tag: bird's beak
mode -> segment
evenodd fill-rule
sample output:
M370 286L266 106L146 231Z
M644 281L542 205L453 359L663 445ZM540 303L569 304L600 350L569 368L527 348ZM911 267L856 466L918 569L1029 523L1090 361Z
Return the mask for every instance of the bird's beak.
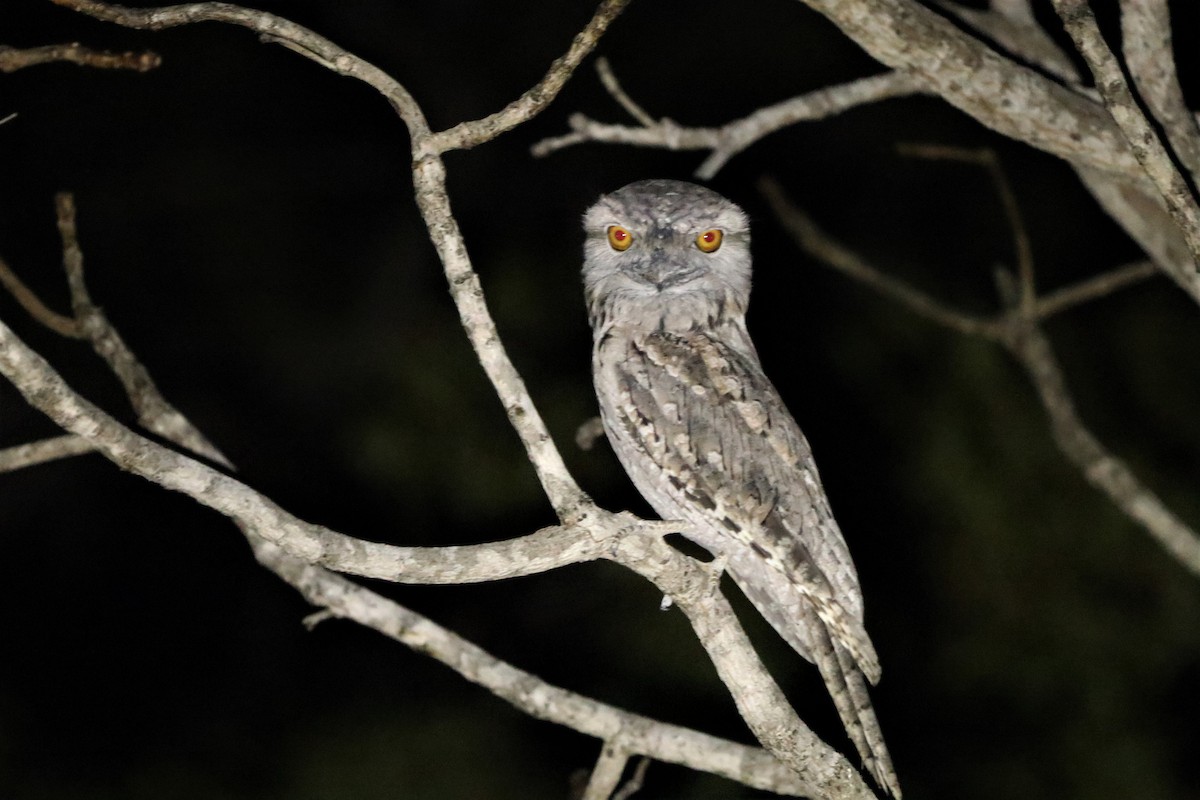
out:
M669 287L686 281L694 277L693 271L681 266L668 254L665 248L654 247L648 256L633 272L634 277L645 284L653 286L661 291Z

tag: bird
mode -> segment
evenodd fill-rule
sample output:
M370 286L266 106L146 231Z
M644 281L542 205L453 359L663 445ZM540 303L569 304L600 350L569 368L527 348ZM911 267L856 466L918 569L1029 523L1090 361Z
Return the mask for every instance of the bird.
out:
M876 782L897 799L902 793L865 684L880 680L879 659L863 624L862 594L855 567L820 480L810 446L763 369L746 325L752 266L748 217L736 204L704 186L676 180L652 179L634 182L599 198L584 214L583 286L593 338L593 379L604 433L633 484L662 519L681 522L681 534L710 552L754 606L791 647L818 668L851 741Z

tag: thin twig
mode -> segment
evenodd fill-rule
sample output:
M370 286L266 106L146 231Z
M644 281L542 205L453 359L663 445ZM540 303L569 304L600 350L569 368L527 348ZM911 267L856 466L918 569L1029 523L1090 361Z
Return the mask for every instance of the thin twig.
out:
M612 796L612 800L627 800L634 794L643 788L644 781L647 770L651 762L650 758L640 757L636 764L633 773L627 782Z
M542 80L500 111L482 119L460 123L446 130L433 134L414 148L418 158L433 154L440 154L450 150L471 148L488 141L537 115L555 98L583 59L590 54L607 28L624 9L631 0L602 0L590 22L574 39L567 53L553 62Z
M68 338L81 338L85 337L75 319L58 313L47 307L33 291L26 286L4 260L0 257L0 284L8 291L27 313L44 326L58 334Z
M822 231L805 212L793 205L777 182L770 178L762 178L757 186L767 200L776 216L803 250L827 265L903 305L919 315L944 326L963 333L995 336L998 327L995 321L958 311L913 288L904 282L884 273Z
M228 468L232 468L231 462L181 413L164 398L149 374L98 306L94 304L89 294L84 277L83 256L78 240L73 196L69 193L61 193L55 196L59 230L62 241L63 260L78 328L120 381L138 417L139 424L173 442Z
M627 751L612 741L605 741L602 745L600 754L590 776L581 800L609 800L619 785L630 755Z
M658 120L650 127L644 127L602 123L576 112L568 117L568 124L572 131L564 135L543 139L531 146L530 153L535 157L543 157L563 148L586 142L618 143L644 147L659 148L674 151L712 150L719 146L720 128L683 127L669 119Z
M128 70L145 72L160 66L161 58L151 51L119 53L95 50L76 43L69 43L22 49L0 45L0 72L9 73L32 66L56 62L66 62L94 68Z
M766 136L798 122L827 119L861 106L889 99L927 93L925 85L913 75L898 69L834 86L817 89L774 105L764 107L721 129L719 145L696 171L696 176L702 179L711 179L734 156Z
M96 450L96 446L85 438L72 434L68 434L8 448L0 450L0 473L10 472L23 468L67 457L71 457Z
M631 99L621 86L607 58L601 57L596 60L596 69L601 82L606 91L638 122L645 127L652 127L657 123L643 108Z
M1020 279L1020 302L1026 313L1033 313L1036 305L1036 291L1031 243L1018 206L1014 192L994 150L990 148L966 148L936 144L916 143L902 143L896 147L899 153L908 157L936 160L943 160L974 164L987 170L998 193L1013 236Z
M328 620L337 618L337 614L327 608L307 615L301 621L303 626L310 632L314 630L321 623Z
M1127 265L1045 294L1037 299L1035 310L1036 316L1040 321L1063 311L1108 295L1120 289L1156 276L1160 273L1154 263L1147 260Z
M60 193L56 198L58 225L62 242L63 263L70 289L75 318L67 317L51 310L27 287L7 264L0 258L0 283L34 319L55 332L69 338L88 339L121 381L143 427L226 467L233 466L181 413L165 400L146 371L102 312L90 299L84 278L82 250L79 245L73 197L68 193Z

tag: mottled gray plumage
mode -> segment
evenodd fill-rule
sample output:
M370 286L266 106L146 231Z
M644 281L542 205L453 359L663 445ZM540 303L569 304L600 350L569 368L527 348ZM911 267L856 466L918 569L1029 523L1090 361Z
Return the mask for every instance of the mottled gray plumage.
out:
M745 326L751 271L748 219L736 205L704 187L667 179L636 182L600 199L585 215L586 242L583 276L594 341L594 379L606 436L637 488L664 519L684 521L682 533L725 560L726 569L763 616L801 655L817 664L850 736L875 780L899 798L899 787L863 680L878 681L880 666L863 624L862 600L856 572L819 480L808 444L764 372Z

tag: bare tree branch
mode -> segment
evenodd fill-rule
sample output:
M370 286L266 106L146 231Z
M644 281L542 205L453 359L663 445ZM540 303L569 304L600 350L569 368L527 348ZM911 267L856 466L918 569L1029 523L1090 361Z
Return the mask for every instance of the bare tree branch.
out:
M1100 104L1083 92L1062 85L1002 55L914 0L801 0L824 15L877 60L903 76L909 86L903 93L934 93L988 127L1077 164L1124 176L1127 181L1142 182L1147 179L1118 127ZM665 147L669 149L713 149L716 129L681 129L677 132L660 121L661 130L600 125L578 116L572 122L574 133L540 146L537 154L588 139ZM1053 59L1049 51L1040 58Z
M58 313L47 307L35 293L26 286L6 262L0 257L0 283L32 317L46 327L62 336L69 338L84 338L75 319Z
M920 85L902 72L890 72L815 91L760 109L745 117L714 128L685 127L665 118L655 121L626 95L609 71L602 79L608 92L640 122L636 127L600 123L578 113L568 118L572 133L543 140L534 145L531 152L540 157L566 147L585 142L621 143L675 150L708 150L710 154L696 171L696 177L709 180L732 158L767 135L799 122L828 118L858 106L890 98L922 93Z
M519 435L547 496L559 519L566 524L580 523L595 511L595 507L570 474L529 394L525 384L504 349L486 304L479 278L472 266L446 193L444 163L438 158L428 158L414 164L414 180L418 205L444 267L461 322L484 369L500 397L510 422Z
M432 657L531 716L571 728L604 741L619 735L627 749L660 760L725 777L751 787L793 796L815 796L814 788L762 749L750 747L637 715L556 687L497 658L424 617L327 570L287 554L281 548L255 536L251 540L257 559L298 590L310 603L330 610L333 614L363 624L423 654Z
M592 19L574 39L567 53L552 63L545 77L538 83L500 111L482 119L458 124L447 130L433 134L421 144L420 150L413 148L419 158L422 154L440 154L453 149L467 149L488 141L537 115L553 100L581 62L592 51L607 28L628 4L630 0L603 0Z
M1186 105L1178 77L1174 56L1169 10L1166 0L1121 0L1122 49L1125 60L1141 97L1166 134L1168 141L1181 162L1191 175L1193 182L1200 181L1200 133L1195 116Z
M630 755L614 743L605 741L602 746L600 754L583 793L582 800L608 800L616 792Z
M1147 177L1132 180L1076 161L1073 166L1080 179L1102 207L1153 259L1158 267L1200 303L1200 277L1187 242ZM1069 58L1035 21L1027 0L994 0L990 13L966 9L954 3L944 3L941 7L992 37L1016 54L1070 84L1077 91L1100 102L1099 92L1079 86L1080 76ZM1131 5L1131 13L1136 10L1139 21L1126 23L1126 53L1135 75L1158 74L1162 62L1171 63L1169 28L1151 9L1159 0ZM1154 84L1153 93L1165 95L1156 104L1148 99L1149 106L1168 120L1173 119L1171 91L1165 77L1137 79ZM1165 48L1156 57L1148 51L1143 54L1136 38L1161 36L1166 32ZM1180 135L1183 145L1173 143L1182 158L1190 139ZM1189 126L1186 120L1175 120L1171 125L1182 130ZM1182 113L1191 117L1195 118L1185 108Z
M383 71L306 28L271 14L222 3L205 2L159 8L135 9L88 0L52 0L58 4L128 27L154 30L202 21L219 21L246 27L337 73L362 80L385 96L408 127L414 160L413 173L415 195L426 226L444 268L465 331L500 399L560 520L568 524L586 518L594 506L569 473L520 376L503 347L485 301L482 286L472 266L460 230L452 212L445 182L445 168L426 118L409 91ZM574 65L565 59L558 62L558 70L569 74ZM530 117L542 108L535 103L529 106Z
M1098 103L995 52L990 47L914 0L801 0L828 18L870 55L892 69L908 72L927 90L932 91L989 128L1076 163L1119 174L1138 182L1146 178L1115 123Z
M154 8L133 8L91 0L50 0L55 4L76 10L98 19L137 29L158 30L206 21L215 21L245 27L256 32L263 40L277 43L321 65L337 74L355 78L373 87L385 97L409 127L428 135L430 129L419 107L404 87L377 67L349 53L307 28L269 13L220 2L202 2Z
M599 557L654 562L648 569L664 587L707 614L707 605L717 603L723 626L738 626L710 574L665 544L660 537L679 528L673 523L640 521L630 515L604 515L599 531L555 526L529 536L489 545L437 548L400 548L363 541L297 520L247 487L201 463L138 436L74 393L50 367L0 322L0 369L31 402L65 427L87 432L90 437L71 435L0 452L0 470L96 449L129 471L183 493L229 516L249 538L260 561L326 609L305 620L310 625L331 615L344 616L376 628L437 659L529 713L614 741L619 739L631 753L647 753L659 759L714 772L755 787L783 793L808 793L808 784L767 753L624 712L552 686L497 659L412 612L352 584L312 562L320 562L348 572L410 583L464 583L524 575ZM74 209L68 194L58 198L65 262L77 307L93 305L82 281L82 259L74 229ZM865 790L851 769L849 782L834 774L834 796L862 797ZM132 404L138 402L139 386L124 382ZM834 753L834 771L850 768ZM720 666L730 657L723 651L713 656ZM442 639L443 647L430 647L434 633ZM364 602L348 607L348 596ZM713 596L706 599L696 593L705 589ZM745 666L724 667L725 673Z
M1020 315L1014 315L1014 324L1005 340L1007 347L1019 360L1032 380L1050 421L1054 439L1059 448L1092 485L1107 495L1122 512L1139 524L1171 555L1194 574L1200 575L1200 536L1180 519L1085 427L1077 413L1051 346L1039 328Z
M70 43L23 49L0 45L0 72L9 73L32 66L56 62L67 62L95 68L131 70L144 73L161 65L161 58L151 51L118 53L94 50L77 43Z
M808 215L790 202L777 182L765 177L759 183L759 188L769 203L780 222L803 250L828 265L932 321L962 333L992 336L996 330L996 322L955 310L917 290L900 280L887 275L822 231Z
M96 353L102 357L121 382L142 426L200 455L224 466L233 468L227 458L195 428L185 416L165 400L147 371L134 356L120 335L90 298L84 278L82 251L78 243L73 196L68 193L60 193L56 198L58 225L63 247L63 259L71 295L77 329L82 336L90 341Z
M1076 166L1075 171L1084 185L1101 206L1154 261L1158 267L1182 289L1200 302L1200 274L1197 270L1187 243L1171 216L1153 195L1130 183L1114 179L1110 174Z
M596 70L602 84L605 89L631 117L645 127L651 127L656 124L652 116L628 96L620 84L607 58L601 57L596 60Z
M949 0L938 0L935 4L938 8L964 22L1013 54L1073 87L1077 91L1087 95L1088 91L1077 85L1079 77L1074 64L1038 23L1027 0L993 0L990 10L974 9Z
M915 313L933 322L961 333L999 340L1004 324L1001 319L982 317L954 309L900 280L887 275L820 229L808 214L792 203L776 181L763 177L758 186L778 219L803 250L827 265L899 303ZM1140 261L1050 292L1035 299L1033 311L1035 317L1041 320L1107 295L1119 289L1155 276L1159 272L1152 262Z
M7 264L0 258L0 282L32 317L49 329L66 337L88 339L121 382L142 426L196 453L228 467L233 466L181 413L165 400L148 374L98 307L92 303L84 279L82 251L78 244L73 197L68 192L56 196L57 216L63 251L63 261L70 289L75 318L67 317L51 310L27 287ZM14 453L13 457L19 466L89 451L96 448L85 442L71 442L72 436L24 447L35 448L28 454Z
M230 476L136 434L71 390L50 365L16 337L10 328L0 323L0 370L25 396L28 401L66 430L84 438L119 467L193 499L237 521L265 539L310 562L355 575L412 583L457 583L485 581L530 574L604 556L603 536L592 536L587 529L556 526L526 537L489 545L441 548L405 548L363 541L301 521ZM655 535L679 528L666 523L646 523ZM611 516L610 525L623 530L634 518Z
M69 434L0 450L0 473L10 472L30 466L94 451L96 446L84 438Z
M1159 272L1152 261L1139 261L1045 294L1037 299L1034 311L1037 319L1044 319L1076 306L1081 305L1111 294L1120 289L1155 276Z
M719 589L720 572L690 561L677 565L666 555L670 547L659 537L621 537L615 560L651 581L684 612L734 700L740 715L766 749L794 770L811 786L815 797L874 797L860 776L843 757L819 740L799 718L757 655L727 600Z
M1079 419L1050 345L1038 327L1038 320L1078 303L1089 301L1129 283L1144 272L1138 265L1117 270L1060 291L1030 305L1021 303L1021 290L1015 287L1005 299L1007 310L994 319L981 319L950 309L898 279L891 278L817 229L804 215L788 203L777 185L764 181L764 194L801 249L815 258L936 323L959 332L982 336L1007 347L1031 377L1050 422L1053 438L1064 455L1079 468L1086 480L1104 493L1128 517L1143 527L1163 548L1190 571L1200 576L1200 536L1173 514L1151 490L1141 484L1125 464L1107 450Z
M720 129L683 127L668 119L659 120L651 127L631 127L626 125L601 123L578 113L568 117L568 125L572 128L572 132L561 136L544 139L533 146L530 153L536 157L541 157L573 145L590 141L660 148L675 151L700 150L711 150L718 146Z
M358 620L441 660L532 714L593 733L605 742L587 796L612 796L630 753L647 752L662 760L733 758L738 764L724 773L755 787L835 797L870 797L857 772L807 731L754 653L711 572L679 555L660 539L672 523L649 523L597 509L571 476L499 339L450 205L441 155L451 149L475 147L532 118L552 100L629 0L604 0L589 24L538 84L497 113L434 133L408 90L380 70L301 26L269 14L220 3L200 3L156 9L130 9L89 0L54 1L130 27L156 29L211 19L241 25L336 72L363 80L386 96L408 127L412 142L414 188L423 218L443 264L464 327L562 524L508 542L433 550L396 547L357 540L297 519L232 478L128 431L71 391L45 363L0 324L0 366L31 402L124 468L195 498L232 518L252 541L257 557L330 613ZM687 615L749 726L775 757L631 715L550 686L325 568L405 582L465 582L528 574L597 558L614 559L655 582ZM580 141L618 141L711 152L698 173L707 178L756 140L793 122L827 116L863 103L919 92L936 92L993 128L1062 156L1114 186L1114 175L1134 186L1146 185L1143 165L1163 192L1195 255L1200 236L1194 199L1178 193L1181 176L1168 174L1169 156L1140 149L1140 115L1117 127L1088 92L1055 82L1008 59L912 0L808 0L895 71L795 98L720 128L688 129L646 115L601 64L604 86L642 127L605 126L574 116L574 134L542 143L543 152ZM884 274L793 213L792 231L839 269L942 325L1005 342L1032 375L1060 446L1092 481L1195 571L1192 533L1091 436L1079 420L1037 320L1146 276L1143 263L1037 298L1029 243L1023 239L1010 192L1000 189L1016 231L1021 293L1004 314L992 319L963 314ZM69 335L85 334L122 380L132 401L161 395L87 294L69 198L60 202L60 221L76 319L31 310ZM993 0L990 16L976 15L998 41L1028 42L1039 33L1026 0ZM1137 111L1129 91L1120 86L1104 97L1121 124L1120 109ZM187 420L164 402L139 416L148 427L174 414L194 432ZM1176 279L1196 290L1195 264L1176 268ZM1052 47L1029 63L1055 64ZM1087 8L1077 0L1055 0L1058 7ZM80 446L78 437L62 437L60 447ZM1053 73L1068 81L1068 70L1057 64ZM163 435L179 441L178 427Z
M1019 211L1015 195L994 151L989 148L978 148L972 149L934 145L903 144L898 147L899 152L904 155L928 159L949 160L975 164L987 170L998 193L1012 232L1015 246L1015 258L1018 264L1021 291L1020 304L1027 315L1034 316L1037 304L1031 244Z
M1175 166L1152 126L1138 107L1115 56L1104 40L1090 8L1085 0L1052 0L1055 9L1076 46L1092 71L1096 85L1110 113L1128 142L1133 153L1158 191L1188 244L1194 262L1200 258L1200 209L1187 184ZM1193 271L1198 269L1197 263L1192 264Z
M626 800L642 788L646 772L650 763L650 759L641 756L635 766L633 774L627 782L612 796L612 800Z

